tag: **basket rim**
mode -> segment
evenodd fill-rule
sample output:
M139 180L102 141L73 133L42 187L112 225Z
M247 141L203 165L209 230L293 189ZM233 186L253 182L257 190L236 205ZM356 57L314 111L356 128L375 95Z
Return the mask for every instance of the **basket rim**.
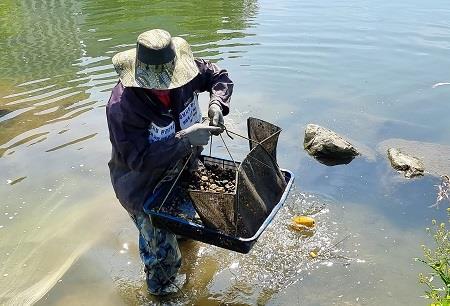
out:
M275 216L283 205L288 195L293 183L295 176L293 172L287 169L282 168L281 170L283 174L287 173L289 176L285 189L278 203L274 207L271 212L266 218L259 228L257 232L252 236L247 238L228 235L214 229L208 228L205 225L196 223L192 221L178 217L166 212L157 212L153 209L150 213L155 216L163 216L164 218L168 218L174 221L181 221L190 225L191 226L213 233L221 237L228 239L233 239L237 240L241 242L252 242L257 240L262 233L272 221Z

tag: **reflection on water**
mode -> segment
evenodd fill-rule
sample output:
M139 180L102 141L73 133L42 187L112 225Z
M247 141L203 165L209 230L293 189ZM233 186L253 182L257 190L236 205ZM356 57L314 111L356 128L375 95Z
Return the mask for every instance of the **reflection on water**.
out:
M208 3L209 9L207 15L196 17L200 7L205 6L204 1L195 1L184 4L161 2L143 4L139 1L126 2L126 6L122 1L67 1L34 1L21 1L17 7L14 3L5 2L4 6L14 6L17 19L9 19L7 7L2 13L2 19L9 22L7 28L16 28L16 33L8 35L1 40L0 56L8 59L7 64L2 67L3 74L0 80L1 111L0 124L1 129L0 144L3 148L11 149L21 142L24 133L57 122L70 120L105 104L108 97L108 92L116 82L116 75L110 63L112 55L134 45L138 33L156 27L163 27L176 35L186 36L192 47L195 55L217 60L224 57L233 58L238 57L245 51L239 48L253 43L239 41L249 35L244 30L255 25L253 20L257 10L256 1L234 1L232 6L225 1ZM4 89L2 83L9 86Z
M260 117L283 127L278 153L281 166L295 171L297 188L291 194L285 207L247 256L190 241L182 243L183 261L182 271L188 278L182 294L161 300L166 303L201 305L237 304L305 305L320 304L422 305L421 289L415 277L421 268L411 263L411 258L419 255L429 218L444 217L444 213L427 208L434 202L436 178L406 181L391 170L384 156L375 150L384 139L395 138L450 144L447 99L450 87L434 85L448 83L450 14L443 0L426 3L416 0L399 3L384 1L308 1L300 3L294 0L170 1L75 0L27 1L4 0L0 4L0 56L2 60L0 80L0 304L76 305L85 304L118 305L157 304L161 301L147 296L137 249L136 229L113 195L106 164L111 153L103 108L117 79L110 61L113 54L134 46L137 34L147 29L162 28L187 39L196 55L210 59L227 68L236 84L232 111L226 122L238 133L246 133L245 120L248 116ZM308 157L299 146L306 123L318 123L347 135L363 148L364 154L346 166L327 167ZM317 215L317 231L312 237L301 237L286 227L292 215L317 202L326 204L326 209ZM335 248L337 252L351 259L350 263L313 259L308 255L311 249L326 249L350 233L350 238ZM248 147L244 141L230 140L229 145L236 158L244 156ZM215 153L226 154L217 140L213 145ZM206 94L200 100L205 108Z

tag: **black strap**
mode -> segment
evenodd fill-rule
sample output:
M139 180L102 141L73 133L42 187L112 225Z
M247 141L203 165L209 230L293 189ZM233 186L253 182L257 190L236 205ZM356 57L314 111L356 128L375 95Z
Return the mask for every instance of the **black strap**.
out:
M159 49L152 49L148 48L141 44L137 43L137 60L146 64L151 65L159 65L166 64L174 60L176 54L172 41L168 45L163 48Z

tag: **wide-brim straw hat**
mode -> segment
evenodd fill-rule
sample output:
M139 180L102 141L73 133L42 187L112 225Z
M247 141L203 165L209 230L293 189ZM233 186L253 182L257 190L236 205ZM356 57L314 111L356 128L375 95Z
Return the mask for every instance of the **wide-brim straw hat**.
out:
M143 33L138 36L136 48L118 53L113 57L112 61L115 69L122 83L125 87L137 87L160 90L177 88L186 84L194 78L199 72L198 68L196 64L189 44L182 37L173 37L166 31L159 29L154 29Z

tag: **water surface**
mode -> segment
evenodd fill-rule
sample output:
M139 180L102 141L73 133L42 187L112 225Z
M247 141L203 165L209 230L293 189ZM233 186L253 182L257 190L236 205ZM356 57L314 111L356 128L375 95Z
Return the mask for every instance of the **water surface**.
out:
M445 1L306 1L281 0L185 1L93 1L89 0L7 1L0 3L0 132L0 303L15 305L36 303L40 305L146 305L158 302L146 294L143 273L137 250L137 231L113 195L106 164L110 153L104 106L117 79L110 60L114 54L132 47L138 34L150 28L163 28L186 39L192 46L195 56L209 59L228 69L236 85L232 100L232 110L226 121L237 132L245 133L245 119L250 116L262 118L283 127L278 156L280 165L295 172L296 181L286 206L249 255L242 255L195 242L183 243L183 271L189 279L181 294L164 302L204 305L234 304L303 305L424 305L423 290L417 282L417 273L424 269L411 258L421 255L420 244L429 240L423 231L432 218L443 218L444 212L427 207L434 203L438 179L431 176L415 180L405 180L390 168L385 157L377 151L378 144L390 137L450 145L449 85L432 86L450 81L450 8ZM303 130L307 123L321 124L342 133L364 149L364 156L345 166L327 167L310 158L302 149ZM289 218L311 206L325 206L316 216L318 223L317 232L311 237L303 237L288 229ZM347 236L334 250L351 260L315 260L308 253L315 248L325 250ZM247 149L245 142L228 140L235 158L243 158ZM223 148L217 140L212 149L216 155L226 157ZM206 93L201 99L203 110L209 100Z

